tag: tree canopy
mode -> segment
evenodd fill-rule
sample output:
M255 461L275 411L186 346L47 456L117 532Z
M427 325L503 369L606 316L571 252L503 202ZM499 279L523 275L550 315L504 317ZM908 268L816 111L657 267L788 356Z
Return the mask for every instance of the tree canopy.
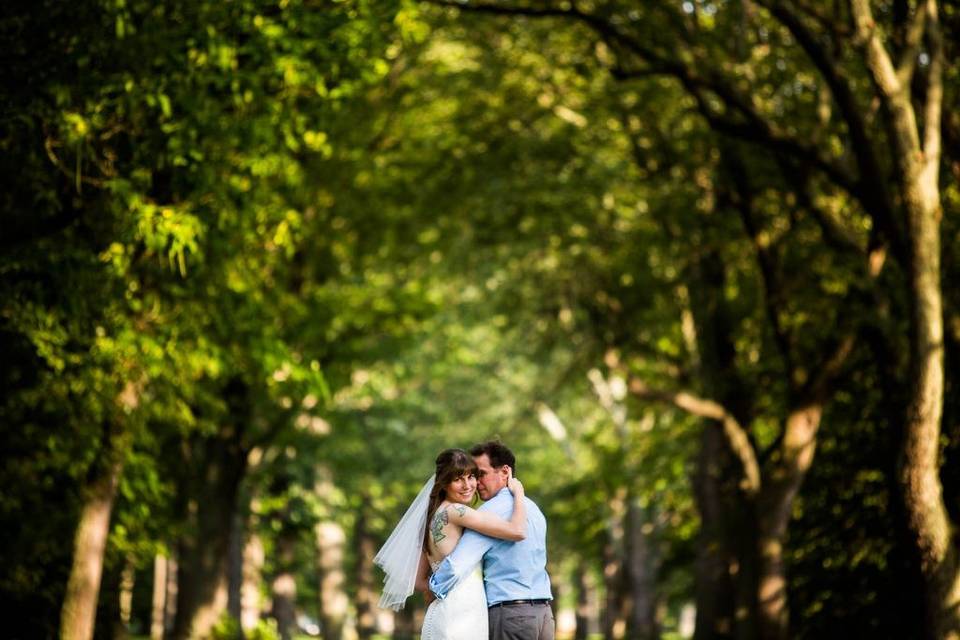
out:
M560 637L747 639L819 638L836 633L883 638L960 638L960 552L956 546L958 296L960 138L957 7L933 0L822 2L465 2L390 0L184 2L11 0L1 20L3 104L1 108L0 411L4 452L0 475L0 594L20 615L5 621L7 637L90 639L125 633L160 638L416 635L423 608L419 595L396 617L376 609L379 580L371 559L445 450L499 437L518 454L518 475L549 519L549 561Z

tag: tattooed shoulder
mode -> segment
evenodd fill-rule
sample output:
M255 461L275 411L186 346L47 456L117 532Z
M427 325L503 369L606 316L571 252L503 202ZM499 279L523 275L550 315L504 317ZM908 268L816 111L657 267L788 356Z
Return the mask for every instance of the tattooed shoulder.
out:
M431 533L434 543L438 544L447 537L443 532L443 527L449 522L446 508L440 508L435 514L431 526Z
M466 507L462 505L458 505L454 507L460 517L464 516L466 512Z

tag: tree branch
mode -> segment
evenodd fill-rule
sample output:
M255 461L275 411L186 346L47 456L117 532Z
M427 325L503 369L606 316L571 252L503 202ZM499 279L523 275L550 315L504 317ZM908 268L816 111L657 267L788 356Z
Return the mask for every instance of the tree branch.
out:
M816 204L811 193L810 176L800 167L792 166L782 156L777 158L781 175L792 187L798 201L798 208L809 213L820 228L824 241L837 251L862 258L866 256L866 248L853 230L846 227L841 221L836 219L833 215Z
M860 176L855 189L845 189L859 200L893 248L895 254L906 264L907 252L896 223L896 219L890 205L891 200L886 188L887 180L879 163L862 116L863 110L857 102L850 81L843 72L842 67L786 2L775 0L758 0L777 20L787 28L824 78L839 109L849 134L853 153L856 158Z
M759 118L752 123L737 122L714 113L703 101L698 99L699 111L716 131L744 141L757 143L767 147L775 152L785 154L817 169L824 174L837 186L859 200L861 191L858 181L843 168L820 155L815 147L802 142L798 139L781 133L771 127L769 123Z
M835 16L829 16L819 12L820 11L800 0L796 0L795 4L799 12L807 16L816 22L819 27L826 33L836 36L849 36L850 32L846 25L841 21L837 20ZM767 6L767 2L760 2L765 6Z
M737 138L760 143L809 163L825 173L835 184L857 197L857 180L846 168L822 155L816 147L777 129L771 122L756 111L747 97L736 91L727 78L712 72L699 73L699 67L683 61L677 56L660 54L624 33L609 21L594 15L585 13L574 7L564 8L551 7L539 8L493 5L485 3L462 3L449 0L425 0L432 4L480 13L534 17L560 17L578 21L594 29L609 43L620 45L647 63L643 70L636 72L637 76L664 75L676 77L701 105L701 112L714 128ZM703 99L702 89L707 89L719 97L726 105L746 118L746 123L722 117L714 112ZM635 77L634 73L625 70L617 75L621 80Z
M730 174L734 187L732 204L739 214L745 230L752 241L758 266L760 270L764 296L764 307L774 335L774 339L783 361L789 386L794 387L795 370L791 338L780 321L779 308L783 295L775 258L763 238L753 208L753 194L750 186L746 167L736 150L724 149L724 159L730 168Z
M901 82L893 63L880 37L878 27L872 14L869 0L850 0L850 9L853 17L857 38L865 48L867 59L867 64L876 85L887 98L896 98L902 91L904 86Z
M831 352L826 355L822 362L818 364L815 374L810 380L801 395L813 402L820 403L824 402L831 386L840 375L853 350L857 335L856 329L852 329L844 334L836 344Z
M908 86L911 81L922 42L928 10L921 1L916 8L913 16L907 26L905 37L904 47L899 56L896 68L896 74L902 86Z
M924 177L934 186L936 186L941 154L941 129L943 94L944 43L941 31L936 0L926 0L927 30L930 57L926 101L924 112L924 123L923 150L925 165L924 173L931 174Z
M629 383L629 391L638 398L666 403L693 415L703 418L719 422L730 447L742 466L743 476L742 489L752 496L759 491L761 484L760 469L756 454L745 429L727 409L715 401L699 397L689 392L683 391L674 392L650 389L640 378L632 378Z

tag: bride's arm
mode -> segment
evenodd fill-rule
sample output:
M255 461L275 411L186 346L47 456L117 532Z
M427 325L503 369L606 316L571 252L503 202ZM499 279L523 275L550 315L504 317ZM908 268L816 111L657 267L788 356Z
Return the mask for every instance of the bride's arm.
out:
M509 487L514 496L513 512L509 522L491 513L476 510L465 505L455 504L448 505L446 510L449 521L491 537L514 541L524 540L526 536L526 518L523 487L519 480L511 478Z

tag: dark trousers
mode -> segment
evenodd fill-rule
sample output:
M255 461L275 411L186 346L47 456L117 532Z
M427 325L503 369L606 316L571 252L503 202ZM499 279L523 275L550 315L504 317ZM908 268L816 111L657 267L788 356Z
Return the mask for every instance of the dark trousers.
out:
M516 604L518 605L495 606L489 607L489 640L554 640L555 625L552 610L550 604Z

